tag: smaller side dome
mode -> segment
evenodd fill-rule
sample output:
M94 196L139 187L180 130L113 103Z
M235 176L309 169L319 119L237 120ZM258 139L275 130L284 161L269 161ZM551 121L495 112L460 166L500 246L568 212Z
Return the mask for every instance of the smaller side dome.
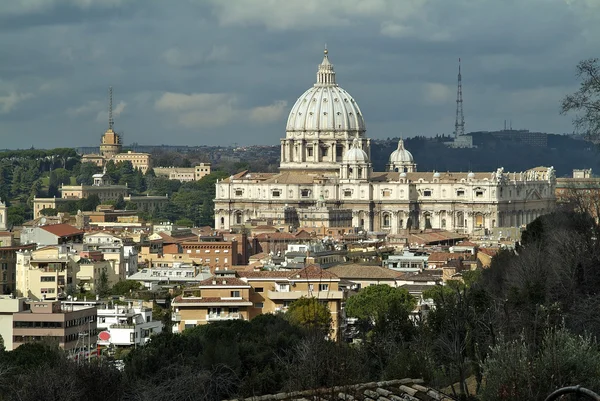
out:
M349 163L368 163L369 161L368 155L359 146L359 142L358 138L354 138L352 147L346 152L344 156L343 161Z
M400 139L398 143L398 147L390 156L389 160L390 164L395 163L413 163L414 161L412 154L404 147L403 139Z
M401 172L400 175L401 178L404 178L408 175L404 172Z
M440 176L441 176L439 172L435 172L433 175L433 178L440 178Z
M475 173L471 172L469 172L467 177L471 179L474 178L475 178Z

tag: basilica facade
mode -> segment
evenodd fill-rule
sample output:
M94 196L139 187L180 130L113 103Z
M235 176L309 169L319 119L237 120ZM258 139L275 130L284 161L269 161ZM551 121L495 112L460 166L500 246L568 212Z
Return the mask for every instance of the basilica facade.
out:
M501 168L491 172L418 172L413 156L400 139L397 149L390 156L385 172L373 172L371 161L370 140L366 135L365 121L356 101L336 83L335 72L326 52L317 72L317 82L300 96L290 111L286 128L286 137L281 140L281 161L279 173L242 172L216 183L215 228L227 229L255 224L265 224L291 229L299 227L314 228L358 229L396 234L409 230L433 228L472 234L482 234L499 227L516 227L521 226L552 210L555 204L555 173L552 167L538 167L522 172L510 173Z

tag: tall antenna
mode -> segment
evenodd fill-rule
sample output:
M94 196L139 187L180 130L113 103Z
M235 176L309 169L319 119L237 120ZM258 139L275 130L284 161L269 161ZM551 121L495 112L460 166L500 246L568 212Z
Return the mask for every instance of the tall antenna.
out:
M458 78L457 95L456 104L457 102L456 112L455 129L454 134L456 139L459 135L464 135L465 131L465 126L463 110L462 86L461 65L461 59L459 58Z
M108 115L109 129L112 130L113 128L114 123L112 111L113 109L112 105L113 101L113 91L112 86L109 86L109 100Z

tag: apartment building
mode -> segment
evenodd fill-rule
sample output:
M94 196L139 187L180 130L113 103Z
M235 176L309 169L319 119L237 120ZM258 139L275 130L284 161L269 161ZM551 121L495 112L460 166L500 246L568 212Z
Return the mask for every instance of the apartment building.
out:
M30 244L34 243L39 246L69 244L78 244L83 243L84 231L77 228L71 225L62 223L64 224L51 224L40 226L28 227L24 227L20 235L20 240L21 244Z
M0 294L12 294L16 289L16 252L20 250L31 250L35 249L35 244L24 245L0 246Z
M114 273L117 277L117 281L124 279L129 275L137 271L138 261L138 254L136 245L132 238L124 238L105 232L95 232L93 233L87 233L84 237L84 243L90 251L93 250L99 251L104 259L111 262Z
M58 246L49 246L36 250L20 250L16 252L16 291L18 296L24 296L34 300L53 299L57 299L58 297L65 296L70 286L74 286L78 285L77 274L79 271L79 264L75 261L73 252L68 250L66 246L56 245Z
M174 332L180 332L187 328L218 321L237 319L249 320L253 304L250 299L251 286L236 276L235 272L223 272L203 281L196 287L184 291L183 295L174 299L172 303L173 310Z
M418 272L426 269L429 258L429 254L412 252L405 250L400 254L389 255L387 259L383 260L383 266L389 269L395 270L399 272Z
M151 240L142 245L138 257L138 262L154 267L171 267L177 264L196 264L209 267L211 271L220 270L226 270L239 264L238 243L236 240L228 241L188 241L174 242L167 244L160 235L154 234L148 238Z
M315 297L330 309L332 321L332 338L338 339L342 322L342 304L344 293L339 286L340 278L316 265L310 265L302 269L294 271L285 270L271 271L249 271L229 272L215 271L215 277L202 283L202 287L194 288L173 300L172 307L178 331L199 324L210 323L209 313L220 315L224 313L227 318L245 318L250 319L265 313L285 312L292 302L303 297Z
M77 261L79 268L76 276L80 292L88 291L96 293L104 277L106 278L106 283L107 287L111 287L118 282L121 278L115 271L114 264L107 260L95 260L91 258L83 256L80 256L79 260Z
M13 314L27 309L29 307L26 303L27 299L23 297L15 297L11 295L0 295L0 335L4 342L5 349L9 351L13 349Z
M227 270L234 266L238 266L238 243L235 239L231 241L191 241L181 243L182 252L188 255L202 265L210 267L211 271L220 270Z
M127 277L127 280L131 280L139 282L146 288L150 290L155 290L163 286L172 286L177 285L181 286L190 285L196 285L212 276L210 270L187 264L177 264L172 267L152 267L143 268L137 272Z
M96 347L97 332L96 319L96 308L92 306L64 306L58 301L47 301L29 301L27 309L13 314L13 327L12 340L14 349L25 343L46 340L54 341L63 349L70 352L75 356L81 353L89 356Z

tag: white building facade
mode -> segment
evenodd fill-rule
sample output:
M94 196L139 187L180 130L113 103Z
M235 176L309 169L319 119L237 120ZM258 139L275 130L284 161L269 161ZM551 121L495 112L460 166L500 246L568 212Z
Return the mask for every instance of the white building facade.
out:
M385 172L374 172L371 165L370 139L366 137L366 125L356 101L336 83L335 73L326 53L323 62L318 66L317 83L303 94L292 107L286 129L286 137L281 140L281 156L280 173L258 173L244 172L217 182L215 205L215 228L228 229L255 221L277 226L347 227L396 234L408 229L442 229L470 234L484 234L497 227L519 227L552 210L555 204L555 170L551 167L538 167L523 172L509 173L500 168L492 172L417 172L417 165L402 141L391 155Z

